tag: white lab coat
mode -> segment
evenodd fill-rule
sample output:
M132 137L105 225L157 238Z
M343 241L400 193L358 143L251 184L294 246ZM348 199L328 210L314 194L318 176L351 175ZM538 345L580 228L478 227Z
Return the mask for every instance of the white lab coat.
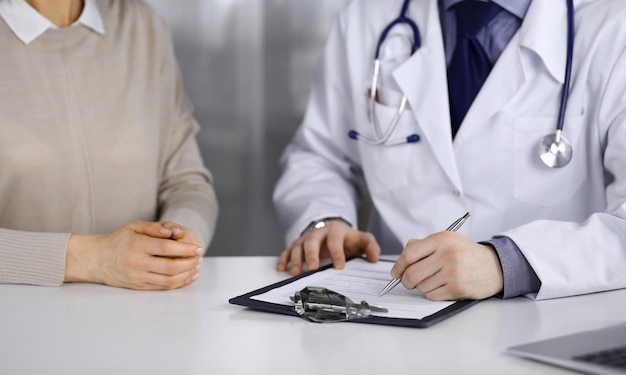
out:
M589 0L576 2L576 32L571 86L563 133L573 145L573 157L569 165L553 170L542 164L536 152L540 137L555 131L566 60L566 1L533 0L521 28L506 47L467 114L453 143L451 137L445 59L437 0L412 0L408 14L420 27L422 46L414 55L399 62L391 58L407 51L400 35L410 35L408 29L396 28L388 39L377 113L381 126L388 126L403 93L409 104L392 139L416 133L422 138L418 143L387 147L371 146L348 138L350 128L371 137L374 131L367 117L366 93L370 84L374 50L381 31L399 12L402 0L355 0L339 16L329 38L314 82L304 121L283 156L284 173L275 188L274 199L279 216L288 227L288 244L313 220L338 215L356 224L356 209L360 195L359 183L363 176L374 207L368 228L383 246L383 252L398 253L410 238L421 238L443 229L468 210L472 217L459 231L476 242L501 234L514 240L542 282L540 292L530 298L545 299L626 287L626 22L626 3L622 0Z

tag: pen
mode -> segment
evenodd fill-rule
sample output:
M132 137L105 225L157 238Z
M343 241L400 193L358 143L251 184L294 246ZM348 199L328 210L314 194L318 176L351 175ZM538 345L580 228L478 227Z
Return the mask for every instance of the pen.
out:
M467 213L460 218L458 219L447 228L446 231L457 231L464 223L469 217L470 215L468 211ZM383 289L379 294L379 296L383 296L399 284L401 280L401 278L396 278L398 279L392 279Z

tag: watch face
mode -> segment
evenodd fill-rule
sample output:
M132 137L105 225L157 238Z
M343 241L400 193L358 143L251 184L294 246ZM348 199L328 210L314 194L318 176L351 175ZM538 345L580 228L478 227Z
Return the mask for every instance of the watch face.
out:
M300 236L302 236L308 232L313 230L316 229L324 228L329 221L340 221L347 225L347 226L352 227L352 226L349 222L344 219L340 217L328 217L315 221L310 222L310 224L301 232Z
M323 228L326 226L326 221L321 221L317 223L314 226L314 228L318 229Z

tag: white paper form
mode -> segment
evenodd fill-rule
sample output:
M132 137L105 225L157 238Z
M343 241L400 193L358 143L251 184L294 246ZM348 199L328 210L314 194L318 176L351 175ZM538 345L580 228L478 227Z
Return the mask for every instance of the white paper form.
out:
M394 262L380 261L376 263L370 263L360 257L347 262L344 270L338 270L331 268L317 272L262 294L250 297L255 300L284 305L293 306L290 296L308 286L323 287L345 295L357 304L365 299L370 305L389 309L386 313L372 312L372 315L393 318L420 319L433 314L453 304L455 301L436 302L427 300L424 295L414 290L407 290L400 284L384 296L380 297L378 295L391 279L390 272Z

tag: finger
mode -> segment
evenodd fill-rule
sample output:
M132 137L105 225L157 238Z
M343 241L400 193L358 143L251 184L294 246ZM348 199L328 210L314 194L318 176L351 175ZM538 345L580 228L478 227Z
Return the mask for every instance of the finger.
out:
M173 258L165 257L151 257L148 262L147 266L147 270L153 273L156 273L164 275L175 275L193 270L200 271L200 257Z
M425 296L428 300L435 301L443 301L458 300L451 293L450 287L446 284L439 287L426 293L425 292Z
M442 285L446 282L442 280L444 275L440 272L443 266L441 262L437 261L436 257L432 255L421 260L407 267L401 277L402 283L407 289L416 289L419 291L424 293ZM429 280L425 287L428 289L422 289L422 283L427 282L425 281Z
M377 262L381 253L381 249L379 245L375 239L374 236L368 233L369 237L371 237L371 241L368 241L367 245L365 248L365 254L368 261L373 262Z
M447 278L446 282L439 287L425 293L427 299L436 301L453 300L481 299L491 297L494 293L481 293L471 289L464 283L460 283Z
M190 284L198 278L199 274L196 270L186 272L175 275L165 275L153 273L149 273L146 277L146 287L155 287L155 289L164 290L170 290L180 288Z
M364 253L368 261L373 262L377 262L381 251L380 247L375 238L371 233L356 231L357 236L348 236L346 243L347 243L346 248L355 248L359 250L356 254L360 253ZM351 254L351 251L347 251L346 253Z
M177 241L184 242L195 245L202 248L202 246L195 235L193 231L187 228L185 228L183 233L185 234L179 239L176 239ZM206 249L204 247L203 249L203 254Z
M422 280L422 281L415 285L414 289L415 289L422 293L426 295L430 293L443 286L447 285L447 280L441 276L441 271L434 274Z
M414 240L409 240L406 246L397 260L391 270L391 276L394 278L400 278L409 266L432 254L436 250L436 245L435 241L432 241L430 237L420 240L412 239Z
M162 225L161 223L153 222L133 221L124 227L138 233L143 234L152 237L165 239L172 237L172 230Z
M177 240L182 239L185 235L185 228L178 224L174 222L168 221L164 221L160 224L165 228L171 230L172 236L171 234L171 239Z
M302 245L302 249L304 253L304 261L308 270L310 271L318 269L320 265L320 250L322 242L323 237L312 233L304 238ZM316 232L321 233L320 229Z
M344 227L339 229L332 229L327 233L326 240L326 246L328 254L332 261L333 267L337 269L343 269L345 266L346 257L345 254L344 242L346 237L346 232Z
M291 247L290 247L284 250L279 257L276 264L276 271L278 272L282 272L286 271L287 264L288 264L291 252L291 248L295 245L295 240L294 242Z
M171 230L172 231L172 235L171 239L175 240L189 243L197 245L201 248L201 245L196 236L193 230L171 221L162 222L163 226Z
M306 234L303 238L303 242L302 246L304 254L304 257L308 270L315 270L319 268L320 251L324 237L327 231L323 229L317 229L313 231ZM293 259L292 262L293 265Z
M289 270L290 275L294 276L302 273L302 262L303 254L302 241L298 241L290 248L289 263L290 263Z
M185 232L184 230L185 236L179 241L182 241L198 245L200 247L202 247L195 234L191 229L187 228L185 228Z
M151 255L166 257L196 257L202 255L203 249L194 244L191 244L183 242L152 238L148 237L144 237L140 244L136 244L136 246L141 246L145 252Z

